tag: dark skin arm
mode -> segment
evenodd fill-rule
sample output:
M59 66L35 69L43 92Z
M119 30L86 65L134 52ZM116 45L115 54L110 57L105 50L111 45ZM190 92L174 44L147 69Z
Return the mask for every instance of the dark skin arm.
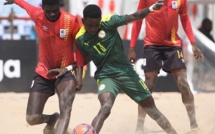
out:
M76 74L77 80L76 91L80 91L83 85L82 77L83 71L83 67L78 67L77 70L77 76Z
M149 6L148 8L145 8L134 13L126 16L126 22L129 23L137 20L141 20L145 18L151 11L149 10ZM134 63L136 59L136 55L135 50L133 47L130 47L129 51L129 55L128 57L132 64L133 63ZM164 1L165 0L159 0L154 4L153 5L153 10L157 10L161 9L162 5L163 7Z
M145 18L151 11L149 10L149 6L148 8L145 8L141 10L135 12L126 16L126 22L129 23L139 20L141 20ZM164 0L159 0L154 4L153 5L153 10L157 10L161 9L161 8L163 5L164 4Z
M194 57L196 60L196 61L200 62L199 61L203 62L204 60L204 56L200 49L197 47L196 42L191 42L192 46L192 50L194 55Z
M7 1L3 4L6 5L13 4L14 2L14 0L5 0Z
M81 90L81 89L83 85L82 77L83 71L83 67L77 67L76 64L71 65L73 66L73 70L75 70L77 82L76 80L76 89L77 91ZM57 69L52 69L48 71L47 76L53 77L54 76L57 78L62 76L66 74L68 71L66 68L55 68Z

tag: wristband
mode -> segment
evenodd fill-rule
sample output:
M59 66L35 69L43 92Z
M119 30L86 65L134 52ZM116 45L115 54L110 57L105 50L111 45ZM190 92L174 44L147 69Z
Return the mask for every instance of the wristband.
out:
M149 7L149 11L152 11L150 12L154 11L153 6L154 8L154 4Z
M74 68L72 67L74 66L70 65L65 68L69 71L70 71Z

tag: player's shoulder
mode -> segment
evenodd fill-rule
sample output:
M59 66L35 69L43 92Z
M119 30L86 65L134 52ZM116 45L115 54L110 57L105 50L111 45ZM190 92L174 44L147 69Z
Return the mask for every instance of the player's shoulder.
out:
M106 22L110 20L112 16L113 18L114 14L107 14L103 16L101 21L104 22Z
M83 40L84 36L84 35L86 32L86 30L84 26L82 26L76 35L76 39L75 37L76 41L78 41Z
M75 18L77 17L73 15L66 11L61 9L60 11L62 15L69 16L71 18Z
M180 5L184 5L187 4L187 0L180 0Z
M79 22L77 18L77 16L75 16L63 10L59 10L61 11L61 17L62 15L61 19L65 20L69 20L71 22L76 23L74 22Z
M35 7L32 11L33 15L37 18L41 18L44 14L44 13L43 9L39 7Z

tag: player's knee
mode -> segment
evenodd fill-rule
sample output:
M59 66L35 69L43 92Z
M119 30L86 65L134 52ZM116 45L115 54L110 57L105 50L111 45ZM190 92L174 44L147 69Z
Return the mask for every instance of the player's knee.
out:
M153 83L149 82L148 81L147 86L150 92L153 92L155 89L155 84Z
M188 85L187 79L179 79L178 81L178 85L181 92L184 93L190 92L189 83Z
M109 116L111 112L112 106L113 105L106 104L102 106L101 109L102 114L106 116Z
M64 112L71 111L72 110L72 106L75 96L75 94L71 94L67 96L64 96L62 100L59 101L63 103L60 104L61 110L62 108Z
M37 114L35 115L26 115L26 120L29 125L35 125L39 123L41 119L41 115Z

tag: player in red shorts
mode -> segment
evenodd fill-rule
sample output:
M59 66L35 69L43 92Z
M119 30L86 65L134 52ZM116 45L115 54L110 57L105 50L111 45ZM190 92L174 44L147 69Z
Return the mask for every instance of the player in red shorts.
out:
M156 84L157 78L158 73L161 68L166 71L170 71L172 74L177 84L182 96L182 100L186 108L190 121L190 128L197 128L198 126L196 121L195 112L194 98L187 81L186 67L184 62L182 50L181 41L177 33L178 29L178 19L179 15L183 28L187 35L192 45L194 56L197 61L203 61L203 55L199 49L196 45L189 18L187 12L187 0L164 0L164 5L160 10L154 11L145 18L146 24L146 35L144 39L144 44L143 57L145 61L144 64L145 82L151 92L153 92ZM136 58L135 50L134 50L139 33L142 25L142 21L137 21L139 22L134 22L132 29L132 33L129 52L129 59L131 60ZM145 116L146 115L143 109L139 105L138 110L138 118L136 131L138 134L138 131L142 133ZM139 0L138 10L149 6L158 0Z
M77 74L77 80L71 72L73 66L70 64L75 62L73 53L76 33L80 30L80 24L77 20L77 18L62 10L60 11L59 0L42 0L42 8L36 7L28 3L23 0L6 0L5 5L14 3L25 9L31 18L35 23L38 32L39 38L39 60L35 70L36 73L30 89L30 93L28 101L26 117L28 124L32 125L36 125L44 123L48 123L47 124L44 129L43 134L65 134L67 130L69 123L72 106L72 103L75 97L76 90L80 90L82 86L82 67L84 63L83 57L78 48L76 48L76 56L78 69ZM44 106L47 100L50 96L54 95L55 90L59 98L59 103L60 115L57 113L50 115L41 114L43 113ZM55 68L66 68L66 74L61 77L57 77L58 75L48 71ZM56 131L54 131L54 126L57 121Z

